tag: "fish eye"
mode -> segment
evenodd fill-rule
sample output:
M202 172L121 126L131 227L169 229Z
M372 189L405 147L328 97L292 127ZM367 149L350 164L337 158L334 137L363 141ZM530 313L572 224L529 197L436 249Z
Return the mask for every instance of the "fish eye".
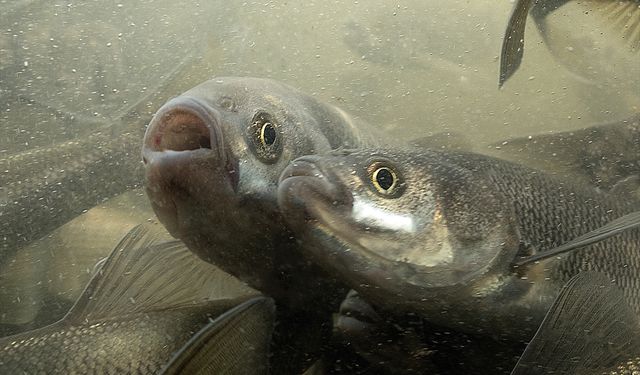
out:
M260 161L270 164L277 161L282 151L282 134L277 123L272 115L263 111L259 111L253 118L247 130L247 140L250 148Z
M260 130L260 141L263 146L266 147L272 146L275 142L277 138L277 133L275 127L269 122L265 122L262 126Z
M370 164L368 168L367 167L369 179L376 193L385 197L392 198L400 196L403 185L401 182L401 177L395 168L389 164L382 162L375 162Z

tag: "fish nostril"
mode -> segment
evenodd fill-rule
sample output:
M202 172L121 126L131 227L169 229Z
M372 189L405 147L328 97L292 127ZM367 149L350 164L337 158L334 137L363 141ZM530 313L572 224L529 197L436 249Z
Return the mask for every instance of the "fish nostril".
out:
M194 113L183 110L174 110L162 115L158 129L152 138L153 148L157 151L169 150L178 151L196 150L202 148L211 149L211 137L209 128L204 119Z

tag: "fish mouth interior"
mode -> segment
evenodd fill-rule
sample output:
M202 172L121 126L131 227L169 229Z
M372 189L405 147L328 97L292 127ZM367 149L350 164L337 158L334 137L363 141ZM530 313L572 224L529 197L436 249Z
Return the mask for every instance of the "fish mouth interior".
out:
M150 154L167 151L193 151L203 149L207 149L221 152L222 135L220 133L218 116L204 104L193 98L182 97L171 100L160 109L149 125L144 139L143 160L147 164Z
M171 112L164 114L165 118L162 121L161 129L155 132L151 140L151 149L154 151L160 151L171 150L176 151L195 150L201 148L211 149L211 139L209 130L203 119L195 114L183 109L178 109Z

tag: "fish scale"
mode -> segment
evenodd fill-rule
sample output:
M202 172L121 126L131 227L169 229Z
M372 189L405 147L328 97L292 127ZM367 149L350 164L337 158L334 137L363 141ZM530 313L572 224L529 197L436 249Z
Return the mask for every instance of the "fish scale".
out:
M257 295L254 291L223 287L225 275L211 265L198 259L181 243L176 241L162 242L165 235L152 225L140 225L131 230L115 248L67 315L61 320L49 326L0 339L0 373L56 373L71 374L80 373L177 374L182 369L197 366L210 369L212 373L248 373L261 374L267 372L267 357L274 310L272 301ZM224 297L229 292L234 298Z
M126 373L147 374L157 373L161 366L169 360L171 354L184 345L190 337L213 317L234 305L215 307L213 305L196 309L187 316L183 311L150 313L125 319L119 316L118 321L108 321L97 324L93 323L76 326L59 325L11 337L11 341L1 346L0 370L7 373L31 373L35 369L49 373L71 373L75 372L108 373L113 371ZM36 350L40 348L65 348L61 351Z
M517 165L467 154L467 163L461 158L456 158L462 165L479 170L495 170L490 175L497 189L514 201L515 216L518 220L522 241L533 246L536 252L543 252L603 225L620 216L640 208L639 202L613 200L608 196L599 193L587 186L546 176L541 172ZM640 313L640 288L634 288L640 281L640 253L638 246L640 239L640 230L631 230L602 242L594 244L580 252L573 252L550 265L548 277L564 284L572 277L581 271L592 270L603 272L614 278L635 310Z

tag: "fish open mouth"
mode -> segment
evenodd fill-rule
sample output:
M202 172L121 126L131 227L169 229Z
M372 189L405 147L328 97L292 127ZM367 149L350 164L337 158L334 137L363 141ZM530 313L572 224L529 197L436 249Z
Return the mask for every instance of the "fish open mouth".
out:
M181 209L185 202L191 202L208 186L216 189L230 189L237 191L239 181L238 162L227 152L224 141L220 116L215 109L195 98L187 97L178 97L166 103L157 113L147 128L143 143L142 156L145 167L146 190L155 211L159 218L174 236L179 237L178 233L183 225L180 215Z
M219 151L223 150L222 136L219 126L218 116L204 104L194 98L180 97L170 101L161 108L149 125L144 139L143 154L143 162L148 163L149 153L167 151L185 151L203 149L207 149Z

